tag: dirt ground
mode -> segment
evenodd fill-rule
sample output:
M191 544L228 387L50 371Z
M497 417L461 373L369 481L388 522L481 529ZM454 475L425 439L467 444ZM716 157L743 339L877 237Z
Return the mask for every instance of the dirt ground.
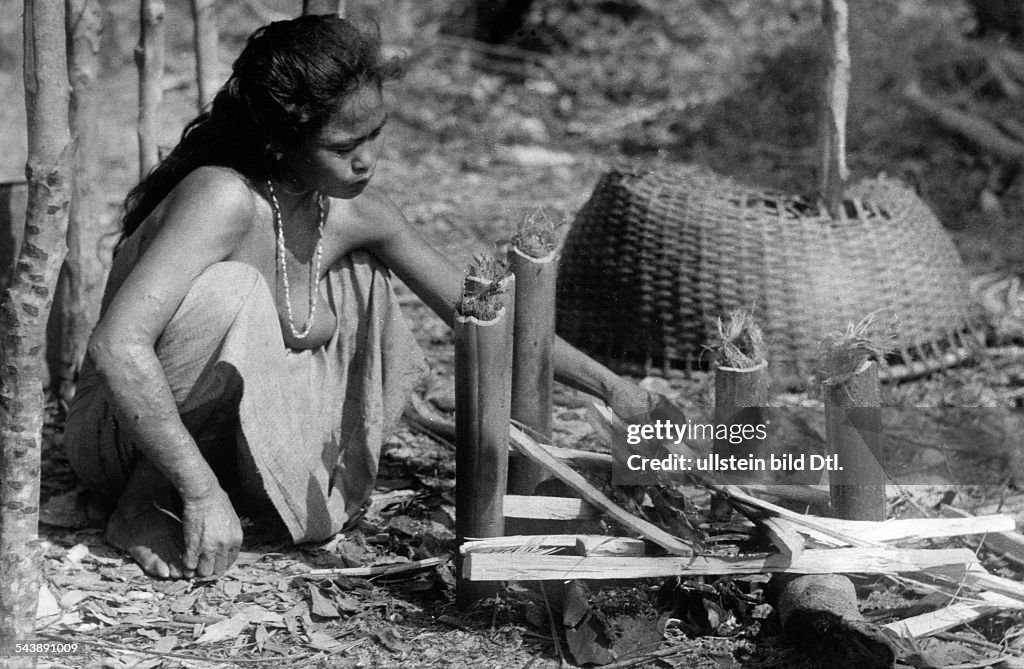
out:
M744 180L806 190L813 165L810 137L798 75L816 19L816 3L788 0L754 3L690 2L653 12L664 3L541 2L516 46L488 59L485 49L440 30L463 20L446 2L383 2L384 37L414 28L393 44L409 53L408 74L386 92L393 110L377 180L432 243L461 265L508 242L519 220L539 206L568 223L608 167L626 160L646 163L701 162ZM102 541L101 517L87 506L62 453L61 409L53 403L45 435L42 534L46 547L40 637L79 644L77 656L44 656L39 666L149 669L187 667L487 667L543 669L578 662L602 642L572 646L561 629L561 585L514 587L466 612L453 605L454 456L451 444L402 423L386 444L373 505L356 529L321 545L291 546L267 518L245 518L246 551L228 575L216 581L157 582ZM816 666L780 638L775 621L762 606L757 578L594 584L587 603L616 638L635 641L616 666L783 669ZM972 274L999 268L1021 272L1024 254L1018 227L1024 205L1016 181L1003 190L1000 214L979 210L978 195L998 164L900 110L865 78L856 90L850 161L859 175L884 170L922 180L924 195L954 236ZM135 27L132 2L110 2L104 44L103 192L114 227L120 201L135 179L134 125L135 75L130 61ZM993 353L965 366L885 389L886 401L917 406L1019 408L1024 386L1024 360ZM1024 652L1024 618L1004 611L926 642L908 642L906 666L1016 666ZM998 474L991 486L959 486L946 482L891 491L890 516L929 516L943 499L963 508L1024 516L1015 438L1005 450L970 463ZM434 410L450 417L454 404L451 331L401 286L402 305L432 366L421 393ZM187 3L168 3L171 29L162 143L170 146L194 110ZM923 49L966 20L960 2L906 2L886 30L930 20L914 40L862 42L866 60L917 59L907 41ZM937 604L900 579L856 579L863 613L882 623ZM587 396L561 388L556 393L555 443L590 450L601 448L586 420ZM21 100L16 3L0 6L0 99ZM669 394L695 419L710 416L711 381L706 373L644 381ZM223 2L220 12L225 69L259 19L240 2ZM334 576L313 571L435 559L441 564L391 577ZM19 175L26 156L22 133L0 136L0 179ZM698 525L707 518L708 494L687 488L678 514ZM1019 563L980 550L985 566L1019 581L1023 572ZM0 105L0 124L23 128L21 103ZM820 421L820 405L801 395L777 400L805 407ZM266 10L286 14L296 2L263 1ZM749 140L775 123L770 147ZM797 91L787 98L761 95L763 86ZM610 62L612 49L632 49L633 58ZM370 3L349 2L357 13Z

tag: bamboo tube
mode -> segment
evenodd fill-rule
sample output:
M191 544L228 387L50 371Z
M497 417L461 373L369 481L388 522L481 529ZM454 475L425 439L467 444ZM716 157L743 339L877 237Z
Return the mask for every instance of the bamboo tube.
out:
M839 470L829 472L833 508L838 516L845 519L881 521L885 519L885 475L880 462L881 417L877 363L866 359L853 374L844 379L824 382L827 448L829 455L837 455Z
M764 408L767 403L769 390L767 370L769 363L765 360L751 368L715 367L715 396L714 421L716 425L760 425L764 423ZM762 458L766 456L764 439L754 437L739 443L716 437L713 450L724 457L730 456ZM741 481L734 480L734 475L730 476L730 483L740 484L765 482L767 472L752 472Z
M165 39L165 29L164 25L165 7L164 0L141 0L140 21L140 37L135 52L135 60L139 75L139 104L138 127L140 177L144 178L159 161L159 152L157 140L157 127L159 111L163 96L163 83Z
M219 44L215 0L192 0L193 31L196 60L197 88L197 106L201 110L212 101L222 82L219 71Z
M831 216L838 220L844 216L842 204L845 183L849 176L846 160L846 119L849 93L850 69L850 56L848 40L848 8L846 0L823 0L822 16L828 39L828 72L823 93L824 102L820 125L821 162L820 193Z
M553 370L551 356L555 335L555 295L557 268L557 258L553 251L541 258L535 258L514 246L509 249L509 265L516 279L511 408L511 417L530 428L548 441L552 435L552 412ZM534 494L539 484L552 477L544 468L515 453L510 460L508 490L510 494L525 495Z
M459 545L468 539L496 537L504 534L503 502L507 484L511 380L511 328L514 317L514 277L509 276L505 283L505 292L495 316L486 321L464 313L457 315L454 329L456 414L456 538ZM457 561L457 605L465 607L498 591L496 583L471 583L461 577L461 557ZM470 295L489 284L486 280L466 278Z

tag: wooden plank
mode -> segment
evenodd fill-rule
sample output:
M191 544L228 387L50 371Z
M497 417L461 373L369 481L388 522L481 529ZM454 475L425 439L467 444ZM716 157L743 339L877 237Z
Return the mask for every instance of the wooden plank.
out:
M1024 565L1024 535L1016 531L1015 521L1012 527L1001 529L987 529L974 532L974 534L980 534L988 532L982 543L987 548L998 553L1005 558L1019 565ZM942 505L939 511L945 518L966 519L971 524L986 516L974 516L966 511L946 505Z
M549 452L518 428L510 425L510 437L512 445L532 461L540 464L574 490L585 500L597 507L605 514L627 529L662 547L672 555L693 555L692 546L648 522L630 514L616 504L579 474L563 463L551 456Z
M774 546L779 550L780 554L792 561L797 559L802 555L805 545L804 539L796 530L793 524L780 519L772 518L766 518L756 522L766 533Z
M941 609L886 624L884 627L904 637L917 638L925 637L943 632L963 624L967 624L992 613L1008 609L1024 609L1024 603L995 593L982 592L977 597L980 601L963 601L955 603Z
M600 517L598 510L590 504L578 498L513 495L504 495L504 517L509 518L570 521L577 520L590 520Z
M998 594L1020 602L1024 602L1024 583L991 574L980 564L974 564L963 577L963 582L967 585L985 591Z
M735 575L785 572L801 574L844 573L881 574L924 571L935 567L968 566L977 560L970 549L939 549L935 550L859 547L840 549L806 550L797 559L789 560L779 554L763 554L734 558L702 556L676 557L586 557L520 554L469 554L463 560L463 577L472 580L541 580L657 578L675 576Z
M545 549L573 549L576 555L585 556L643 556L646 551L646 545L644 541L636 539L598 535L570 535L527 535L499 537L466 542L459 548L463 554L492 553L516 554L516 552L527 554Z
M902 620L896 621L883 625L883 627L905 638L920 638L944 632L961 625L973 622L986 615L996 612L1000 608L989 605L977 605L962 603L957 603L940 609Z
M1015 527L1015 519L1006 515L991 515L964 519L942 519L934 518L912 519L894 519L880 522L848 520L815 517L818 522L839 532L859 537L868 541L889 542L908 540L938 538L1000 532Z

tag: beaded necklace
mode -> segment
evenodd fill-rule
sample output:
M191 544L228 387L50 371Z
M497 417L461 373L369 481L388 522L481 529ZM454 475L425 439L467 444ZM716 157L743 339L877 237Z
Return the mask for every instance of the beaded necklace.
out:
M318 212L318 238L314 258L310 260L308 320L300 332L295 326L290 295L290 288L285 251L285 241L280 207L272 180L268 179L267 183L277 237L276 258L282 279L288 326L294 338L300 340L306 338L312 329L318 300L318 279L321 267L323 248L323 233L326 217L326 209L323 194L316 192Z

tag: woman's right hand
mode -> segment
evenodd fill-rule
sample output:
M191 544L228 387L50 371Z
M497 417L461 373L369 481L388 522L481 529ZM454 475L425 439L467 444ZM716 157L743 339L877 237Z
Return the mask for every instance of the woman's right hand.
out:
M182 519L185 549L181 555L186 577L203 577L220 576L235 562L241 546L243 535L240 522L228 495L218 486L212 493L193 499L183 499Z

